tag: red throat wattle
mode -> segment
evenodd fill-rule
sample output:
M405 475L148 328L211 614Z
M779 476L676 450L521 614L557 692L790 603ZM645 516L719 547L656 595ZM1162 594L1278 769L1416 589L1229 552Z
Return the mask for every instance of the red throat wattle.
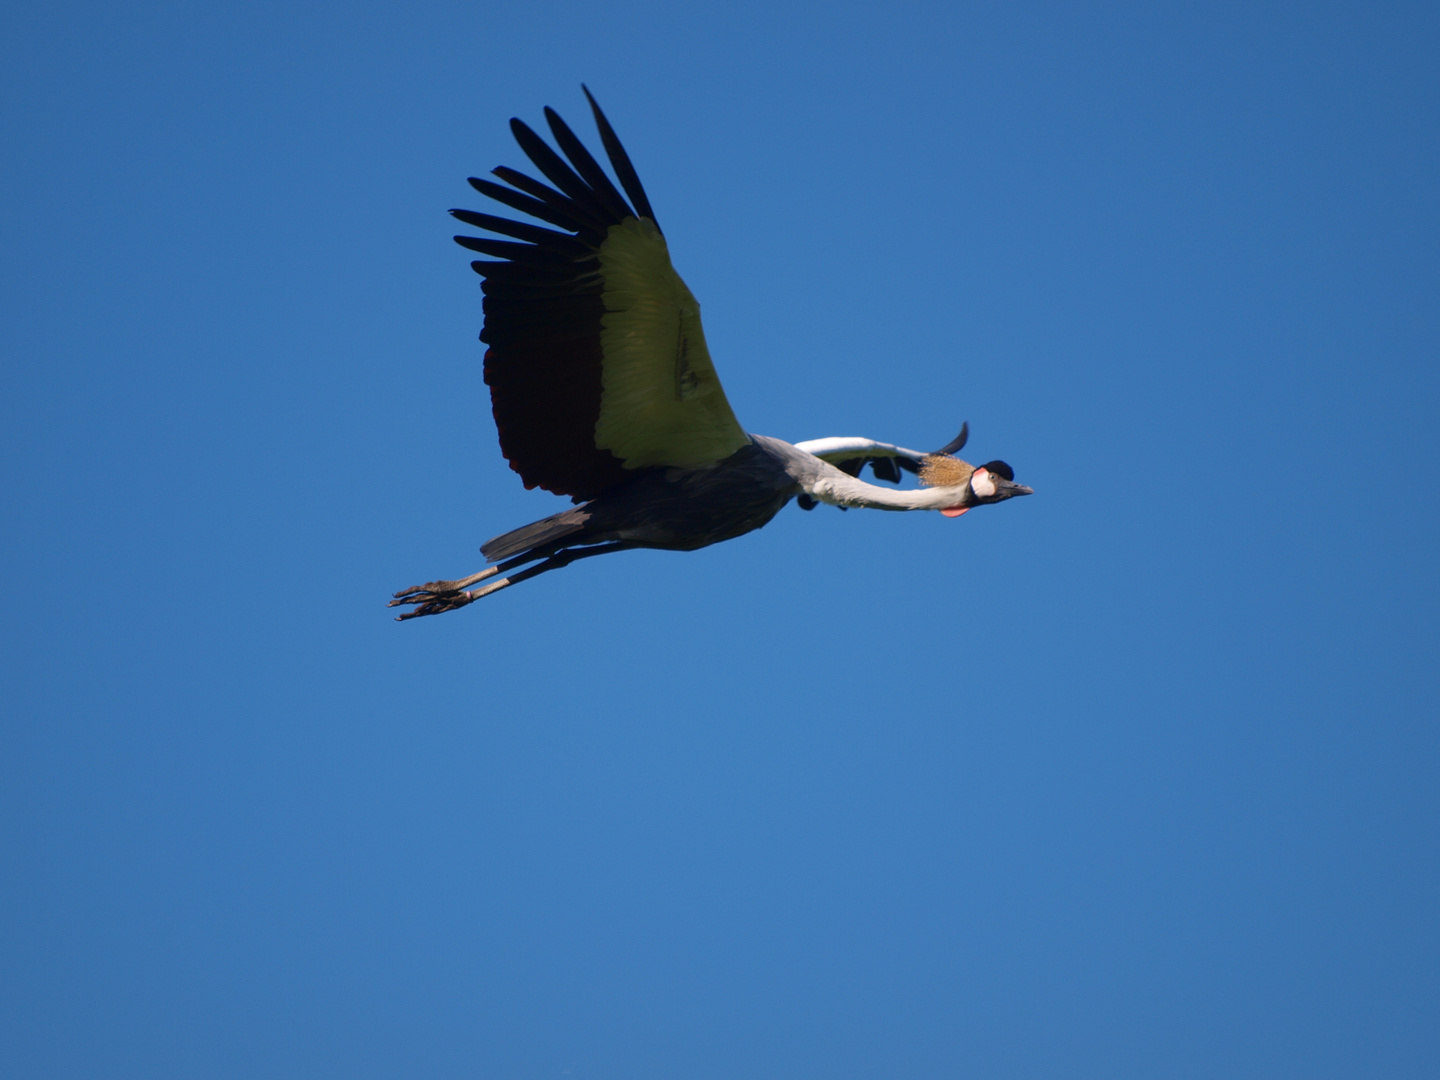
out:
M942 515L951 518L956 518L966 513L971 508L967 506L965 507L957 507L945 508L941 510Z

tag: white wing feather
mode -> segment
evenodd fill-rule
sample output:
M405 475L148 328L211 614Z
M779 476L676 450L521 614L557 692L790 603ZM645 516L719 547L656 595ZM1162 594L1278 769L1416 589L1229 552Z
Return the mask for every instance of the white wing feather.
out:
M861 457L871 458L880 457L902 457L919 464L928 456L926 452L917 451L878 441L859 437L830 437L794 443L796 448L812 454L828 462L833 463Z

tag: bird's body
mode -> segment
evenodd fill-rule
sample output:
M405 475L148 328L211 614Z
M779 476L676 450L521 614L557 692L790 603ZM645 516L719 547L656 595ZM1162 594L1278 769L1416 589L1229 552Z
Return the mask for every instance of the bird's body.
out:
M768 523L802 488L791 472L793 448L781 441L753 435L751 441L712 468L650 468L586 503L487 542L481 549L487 560L500 561L536 546L562 539L568 544L622 541L636 546L672 550L693 550L743 535Z
M794 497L808 510L817 503L896 510L935 509L954 517L977 505L1028 493L1003 461L975 468L950 456L964 445L968 427L946 448L931 455L863 438L831 438L796 444L744 432L727 403L704 341L698 305L670 264L665 241L630 161L592 97L597 126L625 198L558 116L546 109L547 120L568 164L518 119L511 126L521 146L554 188L508 168L494 170L510 187L472 178L477 191L566 231L465 211L451 211L459 220L515 239L455 238L463 245L499 260L471 264L485 279L485 372L504 455L526 483L572 497L577 506L493 539L481 547L490 568L460 580L432 582L396 593L390 605L415 604L401 619L453 610L508 585L593 555L634 548L692 550L742 535L766 524ZM897 490L866 483L858 475L867 463L879 478L898 482L902 471L920 472L923 488Z

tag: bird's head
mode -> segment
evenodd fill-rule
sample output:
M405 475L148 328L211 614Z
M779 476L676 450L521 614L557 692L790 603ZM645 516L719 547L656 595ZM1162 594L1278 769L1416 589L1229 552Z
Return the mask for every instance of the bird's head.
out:
M1004 461L996 460L987 463L974 471L969 480L969 487L976 503L996 503L1012 497L1033 494L1033 489L1027 486L1015 483L1013 469Z
M920 472L921 483L926 486L953 489L956 503L941 510L945 516L958 517L974 506L991 503L997 503L1016 496L1033 494L1033 488L1015 483L1013 469L1004 461L996 460L977 467L944 452L926 456Z

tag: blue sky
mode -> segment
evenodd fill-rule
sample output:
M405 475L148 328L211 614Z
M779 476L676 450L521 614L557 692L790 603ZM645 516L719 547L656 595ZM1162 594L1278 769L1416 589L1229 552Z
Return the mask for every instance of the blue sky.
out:
M4 560L12 614L3 631L4 738L0 764L0 1066L15 1078L311 1077L1432 1077L1440 1069L1437 498L1440 20L1423 4L987 5L55 5L10 9L1 34ZM969 420L973 460L1005 457L1037 495L961 518L788 509L761 532L697 553L630 552L551 574L452 615L396 626L382 602L394 588L479 568L478 544L565 504L522 486L500 458L480 375L480 294L445 210L480 204L464 177L522 161L505 124L552 104L593 144L580 81L593 88L637 163L682 274L704 306L709 346L742 424L788 440L852 434L935 447Z

